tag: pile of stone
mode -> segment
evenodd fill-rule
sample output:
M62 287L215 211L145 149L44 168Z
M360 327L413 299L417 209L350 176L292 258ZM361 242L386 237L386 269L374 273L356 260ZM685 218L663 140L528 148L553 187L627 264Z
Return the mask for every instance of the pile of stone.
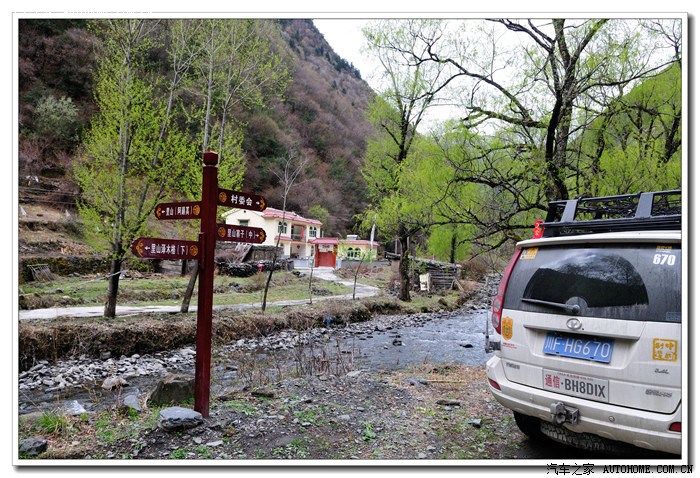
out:
M77 359L66 360L53 364L43 360L27 370L18 375L20 396L32 392L55 393L83 387L87 385L100 386L104 388L111 388L128 384L130 380L140 377L155 376L162 376L173 371L193 369L195 352L193 348L184 348L177 350L149 355L141 355L135 354L129 357L124 356L115 360L106 354L100 359L91 358L84 355Z

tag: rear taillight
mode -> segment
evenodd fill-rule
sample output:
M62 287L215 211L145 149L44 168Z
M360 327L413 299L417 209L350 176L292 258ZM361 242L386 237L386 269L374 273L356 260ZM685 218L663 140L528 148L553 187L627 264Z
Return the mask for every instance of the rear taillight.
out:
M500 385L495 381L489 378L488 377L488 381L491 386L492 387L497 390L501 390L500 387Z
M513 269L519 257L521 250L518 246L515 251L506 267L501 281L498 288L498 292L492 303L492 324L496 332L500 335L501 333L501 317L505 292L506 292L507 284Z
M675 432L681 433L681 422L674 422L669 426L669 430Z

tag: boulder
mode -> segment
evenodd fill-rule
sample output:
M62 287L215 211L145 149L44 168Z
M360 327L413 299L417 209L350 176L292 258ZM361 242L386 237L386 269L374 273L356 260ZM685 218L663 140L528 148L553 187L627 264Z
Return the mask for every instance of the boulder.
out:
M170 407L160 411L158 419L158 426L165 431L175 431L193 428L202 424L203 420L202 416L199 412L181 407Z
M164 405L181 403L194 397L194 377L190 375L166 375L157 385L148 398L148 402L157 405Z
M123 408L127 410L132 410L136 412L141 412L143 409L141 402L137 394L130 394L125 396L122 403Z
M83 405L76 400L72 400L64 404L63 409L65 413L71 416L79 416L83 414L88 413L87 412Z
M32 437L34 438L23 439L19 444L19 453L29 456L35 456L45 452L48 448L48 444L47 440L42 437Z
M124 378L118 376L109 377L105 379L101 387L106 390L111 390L115 388L120 388L129 384Z

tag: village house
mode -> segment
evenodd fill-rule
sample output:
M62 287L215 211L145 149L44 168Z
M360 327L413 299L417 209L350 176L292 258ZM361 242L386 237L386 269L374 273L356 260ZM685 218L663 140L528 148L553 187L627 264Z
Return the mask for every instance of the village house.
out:
M320 221L303 217L291 211L284 212L278 209L268 207L262 212L252 210L232 209L223 214L226 224L262 228L266 234L266 239L263 245L275 246L279 235L280 245L283 249L283 257L294 259L309 259L314 253L313 240L322 237L322 225Z
M284 212L281 210L269 207L262 211L239 209L231 209L223 214L226 224L262 228L266 234L266 239L262 245L275 246L279 235L280 245L283 249L283 257L302 261L307 260L316 267L338 267L342 261L376 260L377 245L369 241L358 239L357 235L348 235L345 240L331 237L327 238L322 236L322 225L320 221L303 217L291 211Z
M361 260L368 261L372 261L376 260L377 254L377 244L367 240L358 239L358 235L348 235L346 239L330 238L319 238L313 241L315 249L315 261L314 263L316 267L338 267L343 263L347 264L349 262L353 263Z
M357 235L347 235L345 240L339 240L339 254L342 260L355 261L361 260L368 261L372 261L376 260L378 247L376 243L366 240L359 239Z

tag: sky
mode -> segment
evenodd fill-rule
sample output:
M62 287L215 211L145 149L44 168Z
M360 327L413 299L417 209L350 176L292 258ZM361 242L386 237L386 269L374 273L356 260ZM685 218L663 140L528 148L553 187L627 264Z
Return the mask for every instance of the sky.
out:
M371 88L378 92L380 91L380 79L382 72L381 64L376 58L364 52L365 44L362 28L374 19L389 18L397 14L382 14L372 18L313 18L314 24L337 54L357 68L360 72L362 79L368 83ZM458 117L460 112L449 106L434 106L426 113L425 118L419 129L424 132L437 122L444 121L453 117Z
M365 42L362 32L362 28L367 24L368 19L337 19L330 18L326 19L314 19L314 24L323 35L336 53L349 62L359 70L362 78L369 83L374 88L371 79L375 71L379 66L378 62L368 55L362 53Z

